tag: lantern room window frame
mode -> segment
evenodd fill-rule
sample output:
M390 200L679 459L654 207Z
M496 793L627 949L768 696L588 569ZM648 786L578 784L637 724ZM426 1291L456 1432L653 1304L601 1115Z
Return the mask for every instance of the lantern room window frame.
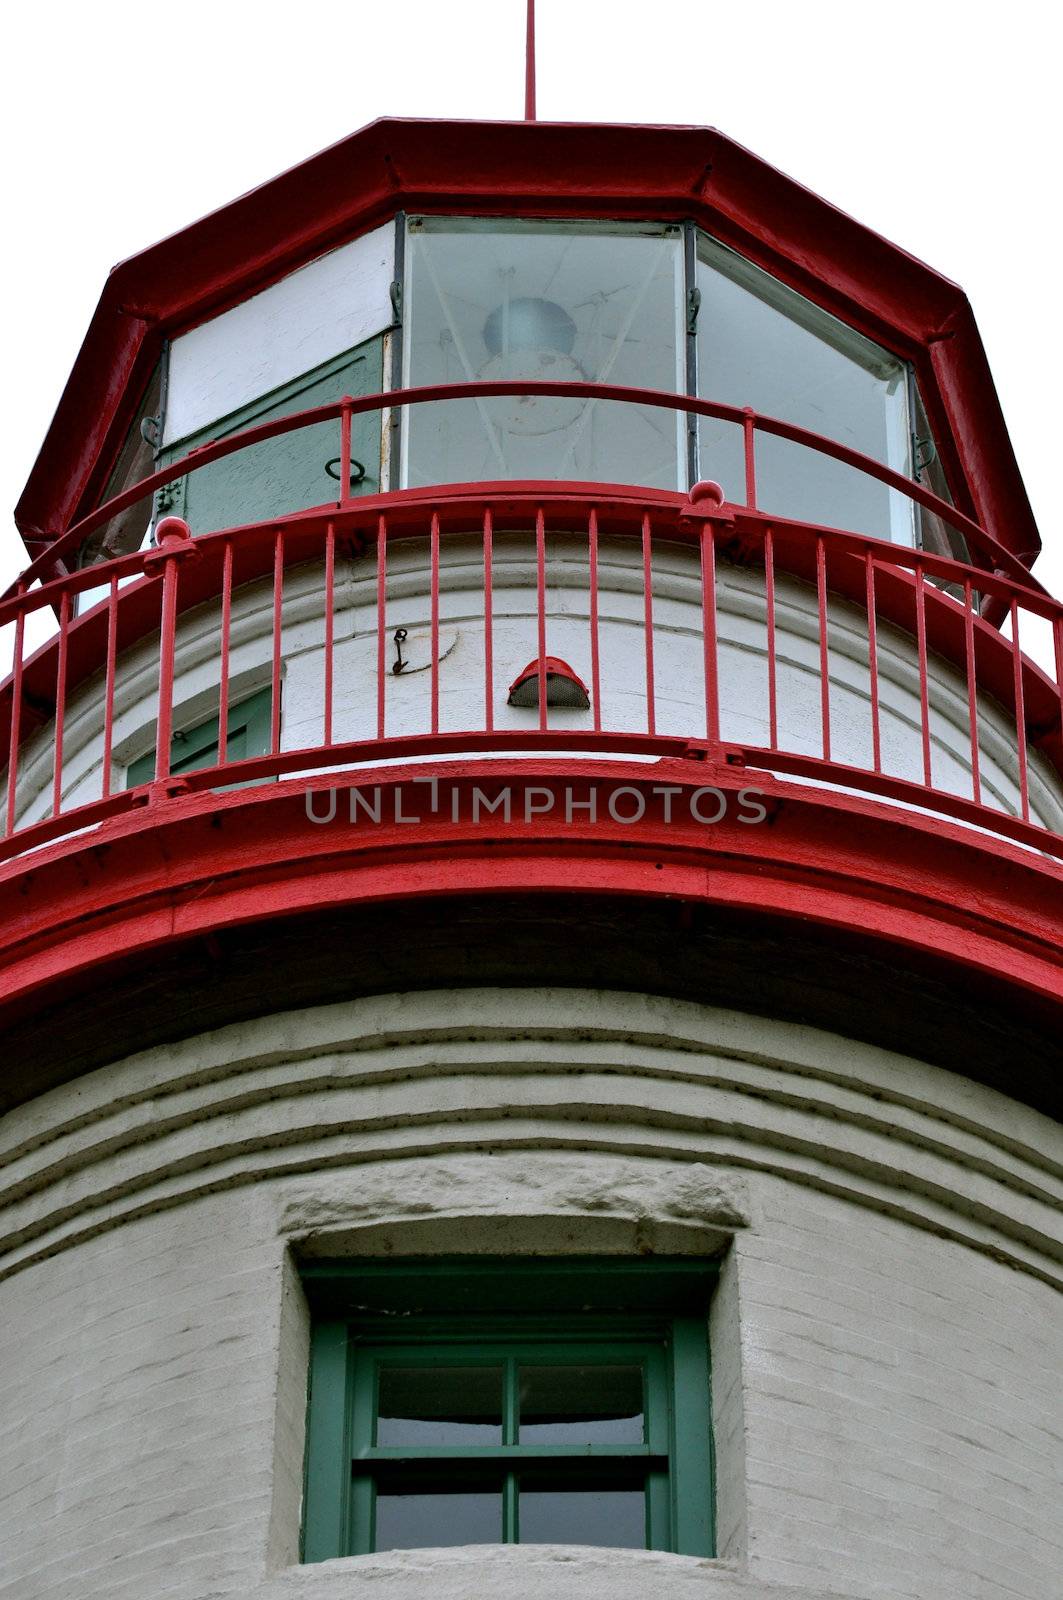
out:
M400 379L405 388L425 380L415 366L410 327L418 313L412 264L418 238L447 230L470 236L556 236L590 242L655 237L674 243L676 272L674 304L675 392L743 405L793 421L871 454L947 499L952 499L910 360L849 324L690 219L618 219L398 211L393 219L392 321L354 351L344 351L250 402L240 411L204 424L194 436L157 446L154 460L161 466L189 446L226 435L249 420L279 411L325 372L340 368L352 357L375 351L384 388ZM708 307L702 285L708 262L733 264L727 274L748 289L750 299L857 366L890 366L900 387L903 421L895 421L889 447L876 452L825 415L818 427L815 397L808 405L754 404L753 384L720 390L706 373ZM814 494L804 513L810 521L960 555L955 539L900 493L801 446L761 438L761 454L781 457L774 470L789 491L787 460L811 481ZM653 428L676 428L674 481L653 484L634 477L635 486L671 488L682 493L703 477L722 476L726 495L738 499L741 484L734 464L741 452L741 430L726 424L713 425L727 438L724 452L707 447L711 429L704 419L658 412L643 417ZM362 493L377 483L384 494L410 484L411 430L460 410L479 414L486 430L492 415L512 402L458 400L414 408L424 415L415 421L409 406L379 413L379 454L371 447ZM817 515L815 484L830 482L835 503L850 492L880 507L871 519L829 517L830 493ZM548 463L541 473L467 471L458 462L434 483L551 476ZM587 415L602 413L612 426L640 409L631 404L567 401ZM759 508L786 518L795 516L790 492L770 496ZM160 439L166 435L169 347L163 362L161 410L154 423ZM176 483L160 495L152 520L173 509L183 487ZM223 476L247 471L238 452L211 470ZM564 477L597 479L597 474L573 470L568 445L561 453L569 468ZM261 514L286 515L308 507L278 503ZM463 363L480 377L486 351ZM310 449L309 442L297 433L285 448ZM606 475L601 481L627 482L627 478ZM589 377L601 381L604 373L595 369ZM271 446L251 447L261 456ZM540 408L558 403L539 398ZM611 365L604 378L617 380Z
M643 1539L619 1547L666 1550L705 1558L714 1555L714 1477L708 1307L716 1275L715 1263L691 1259L576 1258L547 1260L484 1259L306 1263L301 1271L312 1314L302 1551L304 1563L418 1546L417 1538L394 1544L378 1538L378 1502L386 1499L393 1522L397 1500L449 1492L489 1495L498 1512L496 1543L543 1542L535 1535L521 1539L521 1494L572 1496L572 1512L583 1494L621 1492L630 1522L632 1494L644 1495ZM522 1437L522 1369L568 1373L577 1365L586 1371L636 1367L643 1373L643 1437L560 1443ZM484 1373L504 1372L496 1440L447 1444L381 1442L382 1374L415 1372L421 1367L452 1375L468 1368L482 1389ZM600 1532L590 1545L616 1549Z

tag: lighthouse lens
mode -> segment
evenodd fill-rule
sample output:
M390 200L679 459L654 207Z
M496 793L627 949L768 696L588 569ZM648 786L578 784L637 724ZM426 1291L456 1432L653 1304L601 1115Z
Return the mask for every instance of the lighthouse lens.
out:
M541 298L522 298L496 307L489 315L483 329L484 344L492 356L504 351L527 350L549 350L562 354L570 354L575 343L577 330L574 321L560 305Z

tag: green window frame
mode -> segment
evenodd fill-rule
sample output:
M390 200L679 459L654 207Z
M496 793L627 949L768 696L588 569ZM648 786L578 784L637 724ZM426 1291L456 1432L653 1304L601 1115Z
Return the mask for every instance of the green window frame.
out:
M555 1542L656 1549L710 1558L714 1552L714 1498L707 1306L715 1275L711 1262L608 1260L312 1263L302 1273L312 1312L302 1559L311 1562L421 1544ZM417 1537L419 1507L439 1495L454 1496L455 1519L442 1539ZM641 1396L641 1424L627 1414L636 1372ZM421 1397L420 1407L383 1399L398 1392ZM557 1527L591 1531L588 1537L543 1534ZM437 1508L427 1525L445 1525Z
M267 754L270 748L271 726L271 690L266 688L229 707L227 741L227 760L233 761ZM217 716L189 728L175 732L171 740L170 771L173 776L218 765L220 722ZM154 747L128 765L127 772L127 788L152 781L155 775L156 751Z
M247 447L203 467L157 492L155 515L176 514L186 518L194 534L263 521L331 502L339 496L338 472L342 433L338 420L309 425ZM383 389L383 335L379 335L332 358L160 450L157 465L170 465L199 447L266 422L343 399L374 394ZM352 417L351 450L353 463L350 493L361 496L380 489L382 415L377 411Z

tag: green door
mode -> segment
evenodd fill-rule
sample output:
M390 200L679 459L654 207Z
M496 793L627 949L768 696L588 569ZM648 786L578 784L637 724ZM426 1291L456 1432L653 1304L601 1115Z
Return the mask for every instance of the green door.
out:
M237 452L194 473L159 493L155 514L173 513L185 517L194 533L208 533L224 528L262 521L339 499L340 424L338 420L290 432ZM343 354L160 452L160 466L179 459L197 446L226 437L276 417L311 409L343 398L380 392L382 384L382 340L378 338ZM352 418L352 493L373 493L379 490L381 418L378 412Z
M272 690L266 688L229 708L227 732L227 761L236 761L266 754L270 748ZM220 730L219 717L213 717L191 728L175 732L171 741L170 776L215 766L218 762ZM154 748L130 764L127 770L127 787L131 788L154 780L157 753Z

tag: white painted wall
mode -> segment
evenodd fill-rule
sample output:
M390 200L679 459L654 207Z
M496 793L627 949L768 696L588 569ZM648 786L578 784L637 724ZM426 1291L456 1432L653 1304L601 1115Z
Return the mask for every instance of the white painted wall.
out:
M641 1600L647 1594L720 1600L1048 1600L1063 1560L1055 1501L1061 1416L1060 1129L1033 1111L951 1073L825 1032L654 997L594 991L466 990L381 996L241 1023L103 1067L9 1114L0 1125L0 1588L4 1600L220 1600L335 1600L361 1594L452 1600ZM710 1321L721 1543L717 1562L626 1552L482 1548L296 1565L306 1371L306 1308L289 1266L291 1255L719 1253L726 1263Z
M390 222L299 269L258 294L173 340L170 352L162 443L170 445L379 333L393 321L389 289L394 276L394 224Z
M702 738L705 726L699 566L690 547L660 542L654 552L655 682L658 732ZM602 540L599 568L602 718L604 728L640 732L647 726L641 549L633 540ZM484 712L483 569L479 537L445 539L441 564L440 727L446 732L482 727ZM385 687L388 735L424 732L430 727L430 624L427 541L403 539L390 546ZM762 575L720 562L719 605L721 733L724 739L761 746L769 744L766 632ZM375 555L336 562L334 737L338 741L375 737L377 692ZM310 563L286 576L284 597L282 743L285 749L315 748L323 737L323 570ZM534 729L538 713L506 705L508 686L537 653L535 547L527 535L498 532L494 538L494 717L497 728ZM818 614L814 589L782 576L776 585L779 725L781 747L814 756L821 753ZM866 624L861 609L832 597L829 612L832 753L837 761L871 767L872 727ZM880 623L878 638L883 766L889 774L921 783L923 770L916 645L904 632ZM548 536L547 650L567 660L587 684L591 679L587 543L583 535ZM964 676L941 658L930 657L932 776L944 790L971 796L967 688ZM185 617L180 625L175 727L192 726L216 714L219 611L212 603ZM115 771L153 746L158 670L155 640L118 664ZM263 581L238 592L234 602L231 703L270 682L272 586ZM71 699L64 737L64 794L67 807L98 797L101 788L101 682L97 680ZM978 706L983 801L1015 815L1019 805L1015 727L997 703L983 695ZM53 747L48 733L22 755L20 809L24 821L49 814ZM1063 832L1063 785L1047 761L1030 753L1031 816ZM396 678L391 634L405 626L411 670ZM590 712L551 710L551 727L589 728Z

